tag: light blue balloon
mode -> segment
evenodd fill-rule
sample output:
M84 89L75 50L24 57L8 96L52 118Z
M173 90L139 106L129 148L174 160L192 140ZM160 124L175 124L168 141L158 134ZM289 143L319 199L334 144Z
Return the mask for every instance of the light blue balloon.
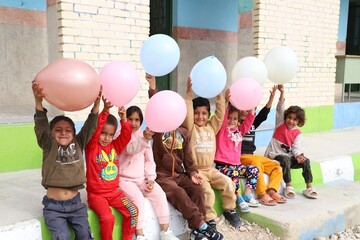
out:
M146 72L154 76L163 76L171 72L177 65L179 61L180 57L180 50L175 40L169 36L164 34L155 34L148 38L143 44L140 51L140 57L141 63Z
M190 75L192 82L192 89L198 96L206 98L212 98L216 96L223 91L226 84L227 76L226 71L222 63L214 56L210 56L201 60L195 64L191 71Z

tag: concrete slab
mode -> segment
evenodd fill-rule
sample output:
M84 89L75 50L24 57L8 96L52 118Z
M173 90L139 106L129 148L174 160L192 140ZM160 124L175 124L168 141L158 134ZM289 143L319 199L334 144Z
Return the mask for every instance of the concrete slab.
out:
M329 131L304 134L301 143L301 148L306 156L312 161L320 162L325 161L329 158L336 156L345 155L360 152L359 135L360 137L360 126L355 127L346 128L339 130L335 130ZM256 154L263 155L267 147L261 147L256 150Z
M293 199L289 199L287 203L272 207L262 206L258 208L252 208L250 213L240 215L245 219L252 222L255 222L261 226L269 228L272 232L283 239L298 239L302 240L313 239L319 236L327 236L337 232L343 231L347 227L358 225L360 224L360 182L341 180L317 186L318 198L315 200L304 197L301 192L297 192L297 198Z
M35 170L27 170L18 172L2 173L0 175L0 197L1 201L0 208L0 214L7 217L0 217L0 226L5 226L32 219L42 216L42 199L45 194L45 189L41 185L41 172L40 168Z

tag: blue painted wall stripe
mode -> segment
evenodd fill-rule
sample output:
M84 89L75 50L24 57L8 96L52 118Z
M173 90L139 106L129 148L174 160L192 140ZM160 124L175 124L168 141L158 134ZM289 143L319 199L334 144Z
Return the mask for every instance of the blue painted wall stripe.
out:
M4 7L19 8L29 10L46 11L46 0L0 0L0 6Z
M173 12L178 14L173 14L173 25L174 27L178 26L208 29L216 30L220 30L233 32L237 32L238 28L238 0L195 0L173 0Z
M338 37L338 41L346 41L347 33L348 12L349 6L349 0L341 0L340 3L340 11L339 20Z
M360 109L360 102L352 102L350 103L335 103L334 106L334 129L338 129L356 126L360 126L360 113L359 115Z
M238 0L239 4L239 9L238 7L239 13L243 13L252 11L253 9L253 0Z

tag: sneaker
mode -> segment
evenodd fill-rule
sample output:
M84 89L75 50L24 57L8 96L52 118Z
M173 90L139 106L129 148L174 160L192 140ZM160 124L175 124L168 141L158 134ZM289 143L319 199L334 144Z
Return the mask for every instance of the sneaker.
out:
M147 240L147 238L145 236L141 235L140 235L136 237L136 240Z
M210 220L206 222L208 225L216 230L216 221L217 220L213 219L211 220Z
M259 207L260 205L260 203L250 194L244 194L243 197L243 199L247 202L250 207Z
M232 226L236 228L241 226L242 222L240 218L237 214L235 209L232 210L224 211L223 214L226 220L228 220Z
M222 234L215 229L209 226L206 229L201 231L201 233L202 233L208 238L206 239L213 240L223 240L224 238Z
M190 240L206 240L208 239L199 229L195 229L191 231L190 236Z
M160 234L160 240L179 240L173 233L169 228L167 231L161 231Z
M236 201L236 205L240 207L240 211L243 213L247 213L251 211L250 210L248 203L246 202L245 201L242 196L238 196Z

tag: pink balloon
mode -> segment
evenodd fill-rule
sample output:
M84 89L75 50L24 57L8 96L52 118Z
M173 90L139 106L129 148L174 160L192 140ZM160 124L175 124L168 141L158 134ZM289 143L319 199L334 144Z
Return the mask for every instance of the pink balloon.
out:
M124 106L132 100L136 95L138 91L140 84L140 77L138 72L133 65L127 62L123 61L113 61L106 64L102 69L99 75L100 83L103 88L103 93L106 98L114 105L118 107Z
M146 125L150 129L155 132L168 132L174 130L180 126L183 122L186 116L187 111L185 102L183 98L177 93L173 91L168 90L164 90L157 93L151 97L146 107L145 114Z
M35 79L43 88L44 93L47 95L45 99L51 104L63 111L74 111L81 110L93 104L98 95L100 89L100 85L98 79L98 75L92 67L83 61L75 59L60 59L48 65L36 75Z
M230 90L230 101L232 105L241 110L249 110L255 108L260 102L262 98L262 91L261 86L255 79L246 77L242 77L237 80L231 85Z

